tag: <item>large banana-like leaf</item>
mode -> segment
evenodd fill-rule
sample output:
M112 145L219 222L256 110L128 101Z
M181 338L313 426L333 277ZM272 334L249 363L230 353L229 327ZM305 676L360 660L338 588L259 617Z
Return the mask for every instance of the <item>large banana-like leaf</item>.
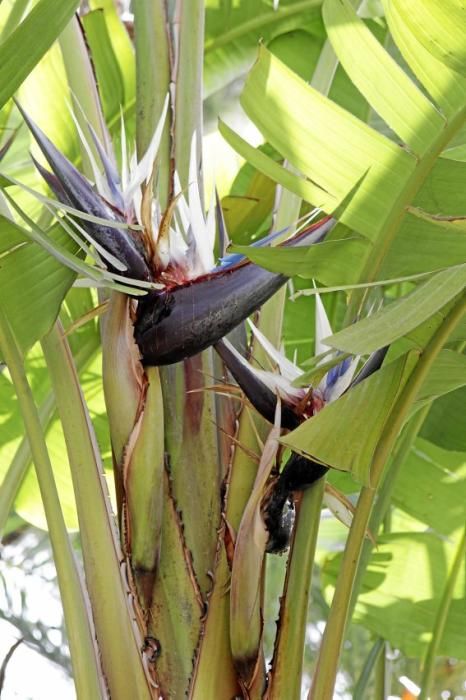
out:
M0 270L0 302L14 330L23 351L29 349L33 343L48 331L59 312L60 306L65 295L75 278L75 273L55 260L45 250L34 243L28 241L28 237L21 228L4 217L0 217L1 248L4 253ZM63 230L56 226L50 233L51 239L66 251L76 253L78 247Z
M72 17L78 6L78 0L41 0L17 28L0 46L0 63L2 67L2 78L0 82L0 106L4 105L8 99L12 96L32 69L53 43Z
M358 336L359 342L351 343L351 351L363 354L412 332L417 326L423 337L418 339L421 348L427 341L429 321L464 288L464 261L465 239L461 221L454 218L463 215L464 203L460 201L465 164L438 158L464 124L466 113L466 81L438 51L429 52L414 32L408 6L400 2L384 2L389 29L404 58L420 83L421 87L393 59L346 0L324 0L323 16L329 39L346 73L376 112L395 133L390 138L378 132L306 84L263 46L249 75L241 99L245 111L271 145L298 170L293 173L247 143L222 124L220 129L228 141L259 170L330 214L367 240L356 256L351 235L345 243L341 225L334 230L327 245L339 241L325 271L325 261L320 268L309 259L317 278L330 285L328 270L337 270L347 262L345 282L372 282L399 276L438 271L434 277L390 307L336 334L336 346L347 351L350 347L344 339ZM327 434L327 442L313 432L325 422L325 410L285 439L299 448L313 443L313 456L326 462L333 439ZM354 469L360 479L365 472L354 436L334 457L334 466ZM276 270L290 266L288 251L267 250L267 267L276 256ZM431 3L435 17L447 13L449 4ZM439 39L438 29L428 19L426 31ZM409 307L413 299L419 301L414 317L410 317ZM450 35L447 30L441 41L448 54ZM338 412L348 399L342 399L331 410ZM306 262L304 256L295 267L298 272ZM348 415L348 426L354 423L354 414ZM466 29L466 18L462 15L462 30Z
M423 209L435 213L437 208L432 182L437 191L445 190L434 173L441 167L443 181L450 181L463 165L452 161L435 162L440 153L463 124L466 99L466 80L429 54L403 21L405 12L387 4L389 27L406 60L431 96L426 96L377 41L369 29L356 15L347 1L327 0L324 4L324 18L329 37L345 70L370 104L403 141L400 145L375 131L308 86L265 49L261 48L258 59L249 76L242 97L242 106L270 143L304 175L292 175L244 142L225 127L221 127L228 141L260 170L314 204L329 212L336 210L341 221L368 238L372 245L353 269L354 279L358 280L363 272L372 279L382 278L393 272L403 255L410 251L404 266L406 272L438 268L461 260L461 252L454 251L453 232L436 230L430 222L427 226L428 240L422 251L421 262L417 261L421 231L411 214L405 219L407 205L416 201L417 192ZM341 213L337 208L343 202L345 206ZM456 211L450 209L447 214L455 215ZM462 236L456 237L462 247ZM351 191L350 201L344 201Z
M459 452L449 452L423 439L417 439L410 452L395 484L393 496L394 504L441 535L449 536L464 525L464 505L466 497L466 454Z
M268 42L280 35L300 28L315 36L324 35L320 15L321 0L282 0L276 9L266 0L250 0L236 3L207 0L206 5L205 74L205 92L207 96L231 82L248 70L254 59L257 43L261 39Z
M454 554L454 544L433 533L411 533L394 534L383 537L372 555L362 586L362 590L356 605L354 619L410 656L422 656L426 648L444 588L449 566ZM447 656L453 655L457 658L466 658L466 646L463 632L464 614L464 567L457 580L445 630L439 646L439 654ZM327 562L324 567L324 584L331 588L335 581L342 557L338 555Z
M464 407L466 404L466 388L464 387L452 392L436 401L432 407L421 431L421 435L447 450L451 450L466 451L466 418Z
M83 23L96 72L106 120L110 128L119 124L121 109L125 114L134 112L135 100L135 63L134 52L131 42L124 26L116 11L114 3L108 2L90 3L97 8L83 17Z

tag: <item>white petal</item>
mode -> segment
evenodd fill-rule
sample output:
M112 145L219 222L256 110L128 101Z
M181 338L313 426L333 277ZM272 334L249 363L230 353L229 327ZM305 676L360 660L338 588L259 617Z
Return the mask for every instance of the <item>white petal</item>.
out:
M126 131L124 119L123 115L123 111L121 109L120 114L120 124L121 146L121 184L123 193L127 189L129 178L128 165L127 148Z
M208 238L201 199L199 185L196 139L196 134L193 134L190 159L189 173L188 197L189 201L190 221L192 231L196 244L196 252L201 262L204 272L211 270L214 266L213 247Z
M274 347L272 344L252 322L248 319L249 324L252 330L254 335L267 353L274 361L280 369L281 373L290 383L303 374L302 370L296 366Z
M206 232L211 252L214 250L216 230L216 214L215 191L215 187L212 187L212 190L210 202L206 220ZM212 268L214 262L212 257Z
M293 387L283 376L262 370L253 369L254 372L261 380L273 393L277 394L288 403L296 404L304 398L306 392L305 389Z
M139 163L134 168L131 173L131 179L124 193L125 202L129 202L132 200L135 190L139 188L141 184L145 181L147 184L152 174L155 160L159 147L167 114L169 102L169 97L167 94L163 107L161 116L158 122L150 143L144 155Z
M332 330L323 304L319 294L316 291L315 295L316 307L315 306L316 329L315 334L316 338L315 343L315 354L319 355L333 349L325 344L321 341L332 334Z
M339 498L335 492L331 493L327 488L323 498L323 501L327 508L332 512L334 516L348 528L351 526L354 514L354 507L352 510L351 505L348 501L344 502L340 496Z

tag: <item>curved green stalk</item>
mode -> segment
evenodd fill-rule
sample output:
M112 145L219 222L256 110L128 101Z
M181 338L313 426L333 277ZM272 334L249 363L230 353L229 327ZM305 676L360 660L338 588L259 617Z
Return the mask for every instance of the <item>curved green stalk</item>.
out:
M421 684L421 692L419 696L420 700L427 700L431 695L431 690L435 668L435 663L438 652L438 649L443 637L449 611L453 596L456 583L461 567L464 563L466 552L466 528L465 528L457 548L442 598L440 602L432 632L432 636L425 659Z
M94 632L85 594L82 585L71 545L67 533L41 423L30 387L28 383L21 355L6 315L0 307L0 346L5 359L14 385L32 453L47 521L63 607L66 627L69 641L75 682L78 698L84 699L105 697L104 688L96 649L94 645Z
M375 451L371 475L372 490L366 487L362 489L348 538L329 616L323 638L313 682L309 694L309 700L331 700L333 693L342 645L350 608L352 593L364 541L376 493L388 458L403 424L407 418L412 405L435 359L466 311L466 295L463 295L449 313L424 350L404 387L388 420L383 434Z
M111 697L120 700L134 697L149 700L151 696L140 653L142 643L134 624L136 611L132 603L134 595L121 567L122 556L116 540L113 518L103 477L103 470L93 428L81 390L69 346L57 323L41 342L54 389L58 411L62 424L69 458L78 515L87 587L90 596L101 657Z
M380 489L369 520L369 531L375 534L379 531L382 522L387 514L396 480L411 448L424 422L431 407L432 403L428 403L417 412L405 426L400 436L393 458L385 471ZM365 537L361 556L356 571L350 609L352 611L355 605L363 575L373 548L373 543Z
M379 638L375 642L366 659L362 670L357 682L354 687L353 694L353 700L364 700L368 697L367 692L368 687L371 676L375 668L376 668L385 649L385 640ZM376 695L376 699L381 698L384 696Z
M381 640L383 644L382 650L375 662L374 675L374 700L384 700L387 696L386 688L387 682L387 675L388 671L387 669L388 663L386 651L386 644L385 640Z
M283 596L281 600L277 637L267 697L271 700L280 700L285 697L291 700L299 700L301 692L303 657L311 581L322 503L325 487L325 479L321 478L303 495L298 509L295 533L289 555Z

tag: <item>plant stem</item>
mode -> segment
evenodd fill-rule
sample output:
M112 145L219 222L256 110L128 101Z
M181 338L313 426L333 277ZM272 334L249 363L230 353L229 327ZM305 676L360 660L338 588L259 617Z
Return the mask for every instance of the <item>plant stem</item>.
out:
M32 453L48 527L63 607L70 648L77 694L83 700L102 697L103 690L102 678L94 642L93 627L73 551L67 533L56 486L39 416L25 372L22 357L8 320L0 307L0 347L7 364L14 385Z
M59 41L72 98L75 116L85 133L87 129L86 120L91 124L100 140L109 151L108 137L92 66L89 57L82 30L77 18L73 18L60 35ZM81 153L85 173L91 176L92 172L87 154L82 146ZM95 147L91 138L89 138L90 146L97 156Z
M433 336L418 361L406 383L389 417L384 431L375 451L371 475L372 489L366 488L362 489L348 538L329 616L323 638L315 674L309 695L309 700L331 700L333 693L342 644L350 609L352 594L366 532L376 493L386 463L399 432L408 416L412 405L435 359L450 335L466 311L466 295L462 295Z
M431 407L431 402L417 412L405 427L401 435L393 458L385 472L380 490L369 520L369 531L376 535L387 513L395 484L401 469ZM373 548L372 543L367 537L364 542L361 556L356 571L350 609L352 612L356 601L363 575Z
M117 542L113 519L103 474L103 470L93 428L79 383L69 345L59 325L55 324L50 333L41 342L52 381L69 457L78 514L86 580L91 600L102 661L111 696L117 700L135 697L148 700L151 695L139 652L142 642L134 623L135 609L132 604L133 596L120 565L123 558Z
M421 692L419 696L419 700L427 700L431 695L431 690L435 668L435 664L439 646L443 638L448 615L454 592L457 580L461 567L464 563L466 552L466 527L457 548L442 598L440 602L432 632L432 636L425 659L421 684Z
M380 640L382 643L382 650L377 659L374 668L374 700L385 700L387 695L386 690L387 667L386 644L385 640Z
M353 700L363 700L368 697L367 692L370 679L374 669L377 669L378 664L381 657L384 653L385 647L385 640L378 638L369 653L366 659L357 683L355 685L353 692ZM377 700L382 700L382 696L376 695Z
M201 173L202 151L202 120L203 86L204 25L205 17L204 0L191 0L187 2L177 0L174 20L172 25L175 38L174 44L176 48L175 59L175 117L174 122L175 166L180 178L182 189L191 184L189 170L193 144L195 145L197 162L196 172ZM203 197L203 187L199 186L201 197ZM202 182L201 176L199 182L200 186Z
M136 134L138 159L142 158L150 142L152 135L161 115L165 99L170 90L170 46L168 31L168 20L164 0L133 0L133 7L135 26L136 72L136 119L137 123ZM167 206L171 186L170 181L170 130L171 114L169 110L159 149L157 182L158 197L162 210Z
M281 602L276 645L272 666L270 685L267 696L268 700L279 700L285 697L290 700L298 700L301 696L301 689L304 643L306 629L312 574L322 503L325 487L325 479L319 479L310 489L303 494L298 510L295 534L289 555L283 596Z

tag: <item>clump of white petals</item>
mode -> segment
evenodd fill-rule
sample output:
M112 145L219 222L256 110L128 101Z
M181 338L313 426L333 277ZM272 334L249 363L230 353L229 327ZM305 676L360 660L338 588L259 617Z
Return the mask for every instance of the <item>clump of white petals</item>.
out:
M158 265L164 270L171 265L182 269L185 279L191 279L208 272L215 266L214 249L216 228L214 191L211 196L208 214L205 214L202 193L202 181L199 171L199 159L194 135L191 147L189 171L189 183L186 191L182 189L178 173L174 172L174 198L168 221L163 227L165 212L161 210L160 204L156 196L152 196L150 204L150 231L147 231L147 221L143 222L143 199L146 188L151 187L157 175L157 157L169 108L169 98L167 94L161 114L148 147L142 158L138 161L135 151L128 160L126 135L123 117L121 121L121 173L117 169L115 155L107 153L90 125L89 132L99 155L100 163L96 159L90 143L74 114L72 114L79 136L89 160L96 189L101 196L124 215L128 223L136 223L142 227L146 224L146 235L150 235L155 247Z

